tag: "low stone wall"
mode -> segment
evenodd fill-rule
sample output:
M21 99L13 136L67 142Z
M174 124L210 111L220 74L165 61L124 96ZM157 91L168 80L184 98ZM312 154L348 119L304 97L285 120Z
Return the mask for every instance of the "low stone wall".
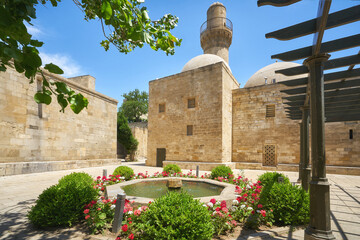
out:
M62 161L40 162L28 162L6 163L0 163L0 176L4 176L24 174L44 172L51 171L55 171L75 169L101 166L108 165L112 165L121 164L121 159L96 159L94 160L86 160L88 161L80 160Z
M164 161L163 164L164 167L169 164L174 164L178 165L181 169L187 169L196 170L196 166L199 166L199 170L204 171L210 171L214 168L218 166L227 166L231 168L231 169L235 169L236 165L236 163L231 163L233 162L228 163L224 163L208 162L192 162L174 161Z

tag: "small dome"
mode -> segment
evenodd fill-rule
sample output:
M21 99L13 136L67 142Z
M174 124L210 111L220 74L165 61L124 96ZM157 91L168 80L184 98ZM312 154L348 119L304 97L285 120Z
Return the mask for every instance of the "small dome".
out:
M229 68L230 72L231 70L229 66L225 61L225 60L218 56L213 54L203 54L193 58L185 64L181 72L183 72L195 69L202 67L220 62L222 62Z
M274 63L264 67L259 70L253 75L250 77L244 86L244 88L246 88L265 85L265 77L267 80L267 84L275 83L272 81L275 79L275 82L280 82L300 77L308 76L305 74L299 76L293 77L295 76L286 76L282 74L276 74L275 71L277 70L289 68L294 67L301 66L300 64L292 62L276 62Z

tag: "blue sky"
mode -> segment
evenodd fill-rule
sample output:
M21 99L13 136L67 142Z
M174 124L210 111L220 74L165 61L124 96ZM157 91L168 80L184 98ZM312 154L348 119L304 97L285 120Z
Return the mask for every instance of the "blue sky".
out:
M44 46L40 48L43 63L54 62L64 69L66 77L71 77L88 74L96 77L96 90L117 100L122 101L121 95L137 88L148 92L148 81L174 74L179 73L184 65L192 58L203 53L200 44L200 26L206 19L206 11L214 0L148 0L143 4L148 8L150 18L155 20L168 13L176 15L179 19L179 23L173 34L177 37L183 39L182 46L175 49L175 55L168 56L163 52L156 52L145 46L127 54L120 53L113 46L107 52L99 45L103 38L100 22L96 20L86 22L82 13L71 0L64 0L56 7L37 5L37 18L28 30L38 39L45 42ZM222 0L227 9L227 17L233 22L233 41L229 53L229 64L235 77L242 87L251 76L259 69L274 62L270 56L279 53L311 45L312 41L312 35L289 41L281 41L273 39L266 39L265 34L297 23L315 18L317 11L318 0L305 0L287 7L275 7L269 6L257 7L256 0ZM324 41L352 35L359 33L360 22L358 22L325 31ZM330 13L360 4L360 0L333 0ZM360 50L356 48L331 54L333 58L355 54Z

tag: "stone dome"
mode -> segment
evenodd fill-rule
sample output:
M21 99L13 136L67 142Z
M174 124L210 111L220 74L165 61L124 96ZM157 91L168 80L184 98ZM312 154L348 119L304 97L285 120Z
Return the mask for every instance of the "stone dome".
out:
M259 70L253 75L250 77L244 86L244 88L246 88L265 85L265 78L267 78L267 84L269 84L273 83L274 78L276 83L288 80L295 78L303 77L307 76L307 74L299 75L295 77L293 76L286 76L282 74L276 74L275 71L277 70L289 68L294 67L301 66L300 64L292 62L276 62L274 63L264 67Z
M231 72L231 70L229 66L225 61L224 59L216 55L212 54L203 54L193 58L185 64L181 72L183 72L195 69L202 67L220 62L223 62L228 68Z

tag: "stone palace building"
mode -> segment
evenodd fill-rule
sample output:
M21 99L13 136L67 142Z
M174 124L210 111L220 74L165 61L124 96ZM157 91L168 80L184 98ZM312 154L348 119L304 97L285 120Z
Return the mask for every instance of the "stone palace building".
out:
M232 24L226 17L226 7L218 2L211 5L207 12L207 20L201 28L200 39L204 54L195 57L185 64L181 72L167 77L151 81L149 87L148 141L147 146L147 166L161 166L169 164L178 164L181 168L195 169L197 165L203 170L209 170L219 165L225 165L234 168L297 171L300 157L300 132L299 121L289 120L286 116L281 90L287 88L280 83L291 78L275 73L276 70L297 66L297 63L285 62L277 62L269 65L259 70L248 80L243 88L239 88L239 83L234 77L228 62L229 50L232 40ZM360 122L326 123L326 143L327 171L331 173L348 174L360 174Z

